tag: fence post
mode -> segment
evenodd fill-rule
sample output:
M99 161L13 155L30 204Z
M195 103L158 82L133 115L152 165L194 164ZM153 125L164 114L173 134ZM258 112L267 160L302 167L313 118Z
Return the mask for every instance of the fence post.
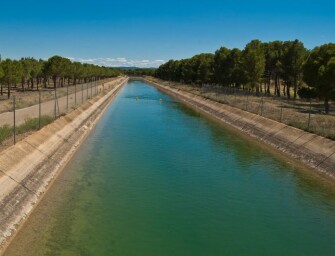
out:
M75 109L77 105L77 88L76 90L77 86L75 83Z
M69 97L68 99L69 95L69 88L68 90L69 85L67 85L67 111L65 112L68 112L69 108Z
M246 103L246 111L248 111L248 103L249 91L247 92Z
M85 89L83 87L83 83L81 84L82 90L82 105L84 100L83 99L83 93L84 95L83 91Z
M309 109L308 122L307 131L310 131L310 127L311 113L311 98L309 101Z
M54 119L56 119L56 87L54 90Z
M41 92L39 89L39 129L41 129Z
M13 119L14 123L13 128L14 142L14 146L16 143L16 96L13 96L13 117L14 121Z
M281 103L280 108L280 122L282 122L282 118L283 106L283 102L281 98L280 99L280 105Z
M262 94L261 101L261 117L263 114L263 104L264 104L263 100L263 96Z
M92 98L92 90L93 80L90 84L91 88L90 87L91 91L90 98Z

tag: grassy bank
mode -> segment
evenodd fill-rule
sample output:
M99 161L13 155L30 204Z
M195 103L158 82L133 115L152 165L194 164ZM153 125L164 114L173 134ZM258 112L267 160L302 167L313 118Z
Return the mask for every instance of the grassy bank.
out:
M44 126L50 123L54 120L53 117L47 115L43 115L39 121L39 118L29 118L22 124L16 127L16 133L17 135L27 133L25 132L35 131ZM0 143L1 143L6 140L13 136L14 132L14 127L9 125L5 125L0 127Z

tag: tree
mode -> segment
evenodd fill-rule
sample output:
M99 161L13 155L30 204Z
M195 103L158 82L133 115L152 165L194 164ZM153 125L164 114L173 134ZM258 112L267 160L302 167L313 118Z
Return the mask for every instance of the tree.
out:
M79 62L73 62L71 65L70 71L71 77L72 75L74 85L78 84L77 83L77 80L82 77L84 73L83 70L83 65Z
M228 84L231 85L233 84L236 87L240 87L241 84L245 84L246 82L246 76L242 66L242 51L236 48L235 48L231 50L230 51L227 57L227 66L229 70L228 73L229 74L228 79Z
M42 60L37 61L37 60L32 58L31 61L31 70L30 77L31 89L35 88L34 87L34 80L36 80L37 90L39 89L38 86L40 81L39 80L39 79L42 75L42 70L44 63L44 61Z
M32 60L31 58L21 58L20 62L22 67L22 74L21 81L22 91L24 91L24 86L28 80L29 82L31 78L31 73L33 69L33 65Z
M293 87L294 89L294 100L297 95L297 90L302 80L302 67L308 53L302 42L296 40L294 41L287 41L283 43L283 54L281 60L281 68L282 72L281 75L286 85L286 94L289 99L290 97L290 88Z
M15 85L20 82L23 72L22 64L19 61L7 59L6 60L1 62L1 65L4 72L4 77L3 75L2 81L6 84L7 84L8 89L7 94L8 92L8 98L10 98L10 89L12 85Z
M230 50L229 49L225 47L221 47L220 49L215 52L214 59L213 67L214 71L215 81L220 84L227 86L229 85L231 75L232 75L228 65L229 65L228 60L230 52Z
M71 63L69 59L58 56L54 56L50 58L49 58L44 67L44 72L47 76L51 76L54 84L54 88L58 87L57 86L57 79L59 79L62 87L64 84L64 78L67 73L68 73L68 69Z
M280 81L281 65L281 61L283 53L283 42L281 41L275 41L267 43L264 44L265 50L265 56L266 60L265 67L265 74L267 86L266 91L270 96L270 91L271 79L273 79L275 84L275 95L280 96L280 84L279 79Z
M316 88L317 93L320 98L324 100L325 111L328 115L330 106L329 103L330 100L335 100L335 43L328 43L330 44L325 44L319 47L314 48L311 52L309 57L306 61L303 66L303 70L304 80L310 87Z
M5 74L3 69L1 65L1 61L0 64L0 84L1 88L0 91L0 95L3 95L3 89L2 78L3 78Z
M264 73L265 67L265 58L264 47L261 41L257 40L254 40L249 43L248 43L243 51L242 56L242 61L243 69L245 70L246 80L247 84L253 89L255 87L258 92L259 90L259 86L261 82L262 77Z
M214 55L209 53L205 53L203 54L197 55L192 58L194 62L194 68L196 76L194 83L201 85L203 83L208 83L212 81L213 73L213 69Z

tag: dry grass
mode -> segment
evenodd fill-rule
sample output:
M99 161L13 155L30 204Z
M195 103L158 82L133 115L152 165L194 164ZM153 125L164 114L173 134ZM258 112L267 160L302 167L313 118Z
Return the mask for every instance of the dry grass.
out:
M17 97L16 98L16 108L19 109L28 107L39 103L39 91L35 90L33 91L12 91L10 99L6 99L6 93L0 97L0 113L11 111L13 110L13 96ZM91 83L85 84L79 84L75 86L71 85L69 87L57 88L57 98L68 95L66 93L72 94L76 91L78 92L84 90L84 92L91 89ZM50 88L41 88L41 103L46 102L54 99L54 89ZM118 78L110 78L112 79L107 79L99 81L99 85L114 80Z
M319 101L314 101L312 102L300 100L288 100L284 98L269 96L257 96L254 94L248 94L244 91L225 88L206 88L206 89L194 86L172 82L163 81L155 78L150 77L149 79L157 82L202 96L246 111L261 115L270 119L307 131L335 140L335 111L334 107L328 115L324 114L323 103Z

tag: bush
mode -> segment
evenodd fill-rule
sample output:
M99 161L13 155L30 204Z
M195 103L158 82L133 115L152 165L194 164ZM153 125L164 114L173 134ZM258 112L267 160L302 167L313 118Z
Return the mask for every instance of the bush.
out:
M0 143L9 138L13 133L13 129L12 127L8 125L3 125L5 126L0 127Z
M317 98L318 95L316 90L315 88L303 87L301 88L299 88L297 94L298 92L299 97L303 99L313 99Z
M37 118L29 118L27 119L26 119L25 123L17 127L17 131L16 129L17 134L21 134L29 131L36 130L39 128L39 119ZM53 120L54 119L50 116L43 115L45 116L41 116L41 127L42 127L52 122Z

